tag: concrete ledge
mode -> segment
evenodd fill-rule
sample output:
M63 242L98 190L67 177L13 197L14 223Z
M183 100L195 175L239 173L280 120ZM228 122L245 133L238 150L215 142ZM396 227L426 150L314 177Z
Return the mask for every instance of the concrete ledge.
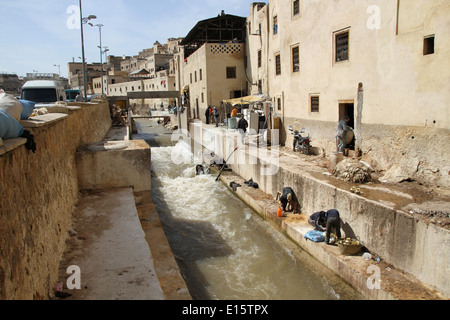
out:
M143 191L151 189L151 151L148 145L142 140L128 140L126 141L106 141L82 145L77 150L76 155L76 161L79 186L80 190L87 189L102 189L114 187L126 187L133 186L135 191Z
M21 120L20 123L24 128L36 128L45 126L68 117L68 114L58 113L51 113L47 114L33 117L27 120Z
M260 216L277 228L312 256L366 297L375 300L437 300L446 298L435 291L424 286L420 281L382 261L378 262L374 260L366 261L362 258L362 253L355 256L345 256L341 254L337 246L329 246L323 243L316 243L305 240L304 235L313 228L307 222L308 216L303 214L297 215L291 214L284 218L278 218L276 214L279 205L272 197L261 190L249 187L244 184L245 179L232 172L224 172L221 176L221 181L231 190L230 183L233 181L241 185L234 193L257 212ZM379 267L381 279L380 288L371 290L367 284L374 272L368 272L370 266Z
M134 192L134 194L139 218L153 258L153 264L166 300L193 300L186 285L167 239L154 204L152 198L151 191Z
M25 144L28 141L24 138L16 138L12 139L2 140L4 145L0 146L0 156L20 146Z

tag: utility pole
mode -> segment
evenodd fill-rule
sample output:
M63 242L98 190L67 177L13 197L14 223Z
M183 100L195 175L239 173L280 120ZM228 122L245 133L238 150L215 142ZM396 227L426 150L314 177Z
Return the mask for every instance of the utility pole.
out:
M82 9L82 4L81 0L79 0L80 18L81 37L82 51L82 64L84 83L84 102L87 102L87 86L86 71L85 60L84 45L83 24L92 19L96 19L96 16L92 15L88 15L90 16L86 18L83 18Z
M354 157L358 158L360 153L361 147L361 138L362 114L364 99L364 92L363 83L359 83L358 85L357 98L357 106L355 126L355 153Z

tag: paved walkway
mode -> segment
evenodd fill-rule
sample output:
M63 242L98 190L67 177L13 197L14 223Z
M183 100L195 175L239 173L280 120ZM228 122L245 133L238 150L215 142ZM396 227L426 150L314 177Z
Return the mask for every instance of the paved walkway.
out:
M154 268L152 256L145 235L138 217L132 188L84 192L74 216L74 229L60 268L62 275L70 265L75 265L80 268L81 290L63 290L73 295L66 299L79 300L164 300L164 295Z

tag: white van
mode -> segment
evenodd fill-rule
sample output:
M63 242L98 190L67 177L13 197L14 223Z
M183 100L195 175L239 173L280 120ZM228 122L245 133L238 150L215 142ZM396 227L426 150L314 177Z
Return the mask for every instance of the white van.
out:
M46 108L54 106L55 102L62 101L66 102L66 94L63 85L59 81L49 80L31 80L33 81L28 81L23 85L21 93L21 99L31 101L36 103L35 108L40 108L44 107Z

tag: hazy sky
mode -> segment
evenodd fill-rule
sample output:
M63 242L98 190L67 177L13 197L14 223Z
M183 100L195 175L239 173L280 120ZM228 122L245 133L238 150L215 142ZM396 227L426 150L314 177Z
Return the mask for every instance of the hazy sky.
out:
M72 61L81 62L81 33L79 27L79 14L73 9L78 7L79 0L0 0L0 72L9 72L24 76L29 72L58 73L60 64L61 75L67 78L67 63ZM217 16L223 9L227 14L248 17L252 0L92 0L82 0L82 8L83 18L94 14L98 19L90 21L94 24L102 24L102 46L108 46L110 54L118 56L127 55L135 55L143 49L152 47L154 42L166 43L169 37L185 37L198 21ZM85 54L87 63L100 62L99 39L99 29L84 24Z

